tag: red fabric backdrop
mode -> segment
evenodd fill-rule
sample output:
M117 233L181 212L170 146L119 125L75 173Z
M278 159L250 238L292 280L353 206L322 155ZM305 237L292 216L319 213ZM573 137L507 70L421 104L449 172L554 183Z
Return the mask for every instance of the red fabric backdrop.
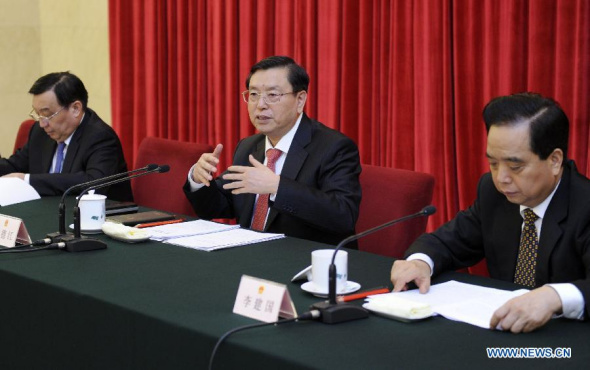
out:
M431 173L436 177L434 203L440 211L428 222L431 230L450 218L473 201L478 178L487 168L484 155L486 138L480 112L487 101L498 95L524 91L535 91L558 99L571 121L570 157L576 160L580 171L590 174L589 150L590 52L590 2L586 0L283 0L109 0L113 126L121 137L128 163L132 163L141 139L148 135L210 144L223 143L222 167L229 163L238 139L254 133L240 95L250 66L264 57L275 54L290 55L309 71L311 82L306 112L312 117L347 134L358 143L363 163L407 169Z

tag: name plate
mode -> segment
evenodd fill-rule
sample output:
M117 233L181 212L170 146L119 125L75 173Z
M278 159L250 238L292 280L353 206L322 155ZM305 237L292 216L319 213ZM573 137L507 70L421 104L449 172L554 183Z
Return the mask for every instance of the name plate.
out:
M32 242L24 223L21 219L14 217L0 214L0 246L3 246L9 248L15 247L17 242L23 244L29 244Z
M233 310L233 313L239 314L254 319L265 322L276 322L279 317L290 319L297 317L296 310L287 288L285 285L266 280L253 277L247 275L243 275L240 282Z

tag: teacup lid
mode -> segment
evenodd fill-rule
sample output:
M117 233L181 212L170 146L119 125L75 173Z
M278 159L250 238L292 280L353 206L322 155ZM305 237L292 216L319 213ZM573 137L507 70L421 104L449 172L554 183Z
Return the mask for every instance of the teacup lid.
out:
M86 200L90 201L97 200L103 200L107 198L105 195L99 194L86 194L81 197L81 200Z

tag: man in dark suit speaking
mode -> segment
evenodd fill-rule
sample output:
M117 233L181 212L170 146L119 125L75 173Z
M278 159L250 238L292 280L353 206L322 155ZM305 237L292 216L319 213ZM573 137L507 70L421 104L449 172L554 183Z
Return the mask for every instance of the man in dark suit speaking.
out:
M241 140L238 144L233 157L233 165L213 182L212 174L216 172L222 145L218 144L213 153L204 154L191 169L184 190L197 214L203 218L236 218L242 227L285 234L291 236L334 244L353 233L358 216L361 193L359 175L361 170L358 149L355 143L343 134L307 117L303 110L306 102L309 79L307 72L289 57L273 56L260 61L251 68L243 94L251 121L259 133Z
M92 110L87 107L88 94L81 80L70 72L49 73L36 81L28 92L33 95L31 116L37 121L30 130L27 143L13 155L6 159L0 159L0 175L17 177L27 181L41 196L60 195L71 186L118 173L127 172L127 167L123 154L121 144L114 130L109 126ZM133 200L129 182L124 182L108 188L107 197L118 200Z
M484 109L483 115L488 134L486 154L491 172L483 175L479 182L477 197L473 205L431 234L424 234L413 243L406 253L406 260L397 260L392 267L391 278L396 292L407 288L407 283L414 280L423 294L429 290L431 276L446 270L455 270L473 265L485 257L491 277L520 284L534 290L509 301L494 312L489 327L518 332L529 332L543 325L555 314L562 314L565 318L582 319L589 316L590 284L590 181L578 173L573 161L567 161L569 123L565 114L554 101L535 94L523 93L493 99Z

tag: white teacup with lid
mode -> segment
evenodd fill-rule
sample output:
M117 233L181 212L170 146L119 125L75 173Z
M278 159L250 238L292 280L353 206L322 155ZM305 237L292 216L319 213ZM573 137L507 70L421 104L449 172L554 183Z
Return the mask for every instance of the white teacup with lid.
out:
M106 195L96 194L92 191L92 193L83 195L80 200L79 204L80 212L80 227L81 231L100 231L105 220L106 216L106 209L105 205L106 199Z

